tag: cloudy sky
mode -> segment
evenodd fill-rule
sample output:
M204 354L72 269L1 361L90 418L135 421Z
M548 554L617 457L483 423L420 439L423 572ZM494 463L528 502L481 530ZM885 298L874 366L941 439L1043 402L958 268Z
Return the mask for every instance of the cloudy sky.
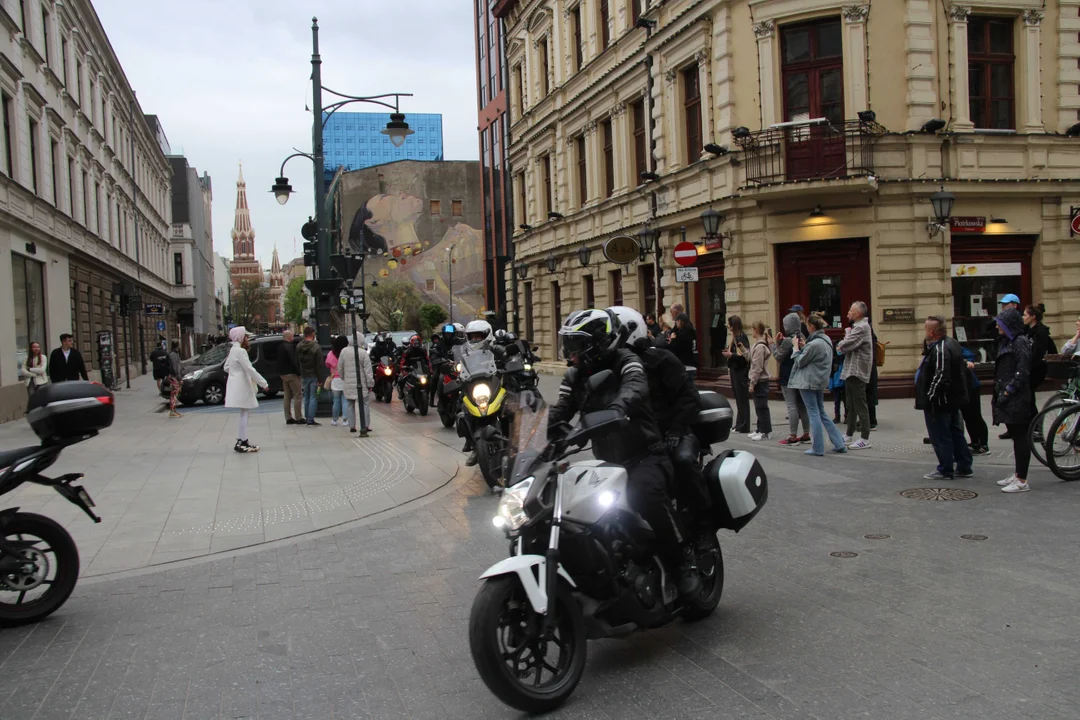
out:
M310 152L312 115L304 109L310 105L311 17L319 17L323 85L354 96L409 91L416 97L404 99L403 111L443 113L445 159L476 159L478 151L472 0L191 0L160 2L141 0L91 0L144 112L159 115L174 153L183 153L198 171L211 173L214 192L214 245L219 254L230 257L238 162L242 160L256 236L256 253L268 269L275 241L283 264L300 252L299 227L313 211L313 165L303 157L290 160L285 172L297 193L282 208L268 191L292 147ZM379 108L358 103L349 110L373 111Z

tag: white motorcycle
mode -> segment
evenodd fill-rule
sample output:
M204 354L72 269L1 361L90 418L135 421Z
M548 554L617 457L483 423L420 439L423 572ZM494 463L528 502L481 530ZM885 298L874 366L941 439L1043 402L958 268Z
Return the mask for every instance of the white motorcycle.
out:
M547 442L546 410L539 401L516 408L513 468L493 522L510 540L510 557L489 568L473 604L469 626L471 652L479 674L490 690L506 704L526 712L546 712L562 704L573 692L585 669L587 640L625 635L635 630L663 626L679 617L694 621L709 616L719 603L725 577L717 532L721 529L741 530L767 501L767 481L761 466L749 452L726 451L713 458L703 470L713 507L706 510L677 491L674 504L694 545L702 581L701 594L689 599L679 598L671 571L658 558L653 530L627 503L627 471L622 467L591 459L566 461L592 439L619 430L627 420L616 411L606 410L582 415L579 426L558 442ZM728 400L715 393L702 393L702 409L696 428L704 449L727 438L733 420ZM609 370L589 378L594 390L612 378Z

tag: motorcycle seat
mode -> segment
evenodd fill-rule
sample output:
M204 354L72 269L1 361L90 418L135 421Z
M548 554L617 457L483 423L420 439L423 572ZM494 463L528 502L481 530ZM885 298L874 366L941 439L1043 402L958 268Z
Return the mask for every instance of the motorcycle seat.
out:
M29 446L5 451L0 451L0 471L34 454L41 450L41 446Z

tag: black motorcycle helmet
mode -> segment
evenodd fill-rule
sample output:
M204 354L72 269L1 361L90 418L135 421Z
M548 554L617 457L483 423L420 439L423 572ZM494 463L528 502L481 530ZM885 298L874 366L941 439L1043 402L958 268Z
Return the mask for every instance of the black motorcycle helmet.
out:
M564 358L573 365L587 370L602 362L619 347L621 324L616 315L609 310L588 309L571 313L559 330L560 344Z
M454 324L443 324L441 331L441 338L446 346L452 346L455 342L457 330Z

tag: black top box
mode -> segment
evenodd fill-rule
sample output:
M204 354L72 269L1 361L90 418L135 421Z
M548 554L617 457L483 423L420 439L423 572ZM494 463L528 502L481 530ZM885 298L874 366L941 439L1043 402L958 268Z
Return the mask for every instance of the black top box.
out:
M733 413L728 399L719 393L712 391L699 391L700 405L701 407L697 422L691 427L704 449L713 444L726 441L729 437L733 422Z
M41 387L30 397L27 410L27 416L32 428L44 444L70 444L90 437L112 424L114 416L114 394L101 384L87 381L69 381L50 384Z

